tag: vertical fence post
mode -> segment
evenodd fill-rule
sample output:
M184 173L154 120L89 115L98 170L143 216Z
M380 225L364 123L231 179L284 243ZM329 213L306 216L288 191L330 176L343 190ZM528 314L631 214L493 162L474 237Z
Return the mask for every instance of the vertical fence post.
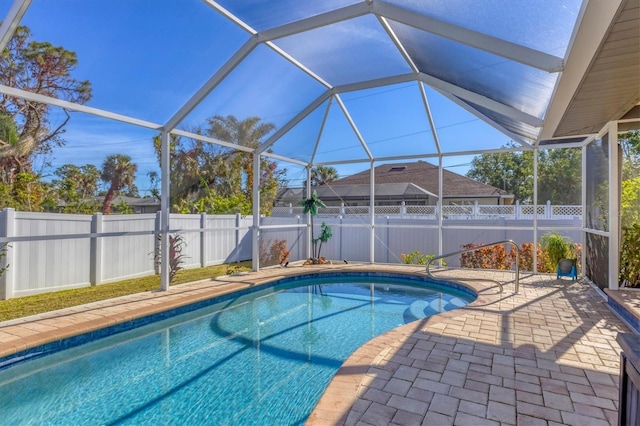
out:
M102 280L103 248L103 239L97 236L91 237L90 244L90 285L96 285L101 284ZM98 234L103 232L103 215L100 213L96 213L92 216L91 225L91 233Z
M339 217L339 225L340 223L339 230L340 234L339 235L339 259L344 259L343 254L343 233L344 227L342 226L343 224L343 217L341 214Z
M302 228L299 227L295 229L298 235L295 241L295 245L297 248L296 260L298 260L303 259L301 249L302 251L303 244L300 243L301 238L300 237ZM300 215L296 215L297 224L300 225L301 223L301 217Z
M293 208L292 203L289 203L289 215L293 215Z
M386 226L387 224L386 231L386 239L385 243L386 251L385 249L386 255L386 263L389 263L389 252L390 240L389 242L390 234L390 229L389 225L390 220L389 216L386 216Z
M521 207L519 203L519 200L516 200L515 207L515 219L518 220L520 219L521 211Z
M406 214L406 206L405 201L402 201L401 203L400 212L401 218L404 218Z
M473 215L474 219L478 219L479 213L479 206L477 200L474 201L473 210Z
M552 217L552 209L550 200L547 200L545 207L545 218L547 219L551 219Z
M235 247L236 259L236 263L239 263L240 251L241 251L240 236L240 234L241 214L237 213L236 212L235 221Z
M200 263L202 269L207 266L207 251L208 243L207 245L208 234L205 232L207 223L207 213L201 213L200 218Z
M154 224L153 247L154 247L153 251L154 265L154 274L158 276L161 272L160 267L160 259L158 255L161 247L160 242L161 218L161 211L157 211L155 219Z
M3 244L4 256L0 262L0 267L7 268L0 278L0 299L6 300L11 298L14 296L15 284L15 272L16 266L15 249L14 245L17 243L10 243L8 242ZM12 208L5 208L2 212L5 222L4 231L2 236L9 238L15 236L15 210Z

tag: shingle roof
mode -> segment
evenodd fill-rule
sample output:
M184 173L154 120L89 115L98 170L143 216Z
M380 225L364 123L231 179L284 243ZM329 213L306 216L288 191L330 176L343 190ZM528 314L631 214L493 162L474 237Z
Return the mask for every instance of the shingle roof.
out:
M341 185L337 186L329 185L324 185L313 187L316 191L320 199L326 202L339 201L347 199L352 201L355 200L368 200L370 197L370 185L366 184L354 184L352 185ZM389 184L376 184L374 189L376 200L394 199L401 197L406 200L413 199L424 199L430 196L437 199L437 195L429 192L412 183L393 183ZM294 203L306 197L306 193L305 188L299 187L284 188L277 197L280 203Z
M412 183L433 194L438 194L438 167L423 161L418 162L386 164L375 167L375 184ZM444 169L443 174L443 195L448 198L457 197L498 196L507 197L511 195L507 191L475 181L464 176ZM333 181L330 186L369 184L370 170L364 171Z

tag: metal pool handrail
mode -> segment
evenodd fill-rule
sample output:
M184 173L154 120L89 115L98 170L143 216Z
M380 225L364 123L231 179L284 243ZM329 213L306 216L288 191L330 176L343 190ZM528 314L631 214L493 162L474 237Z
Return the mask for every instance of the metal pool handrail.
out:
M497 245L506 244L511 244L515 247L516 253L516 260L515 265L516 269L515 274L515 289L514 293L519 293L519 266L520 250L518 244L511 240L503 240L478 246L461 250L454 252L448 253L434 257L429 260L426 265L426 272L429 277L433 279L439 279L432 275L429 269L432 263L437 260L467 252L474 251L482 248L489 247ZM503 286L500 282L493 280L489 280L496 282L499 286L502 293L504 290Z

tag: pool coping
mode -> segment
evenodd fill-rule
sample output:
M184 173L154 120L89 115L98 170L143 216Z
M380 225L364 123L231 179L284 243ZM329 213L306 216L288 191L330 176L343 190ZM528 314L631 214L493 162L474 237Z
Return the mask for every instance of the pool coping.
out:
M341 366L334 376L305 423L306 426L321 425L336 425L345 423L345 415L367 389L367 386L372 379L369 375L371 368L383 368L384 360L390 350L401 345L408 338L413 334L429 326L433 327L463 315L470 310L474 310L483 305L493 303L512 290L507 288L501 293L497 285L489 279L473 279L469 281L461 278L447 278L447 281L466 286L476 293L476 300L463 307L435 315L423 320L415 321L390 330L370 340L354 351Z

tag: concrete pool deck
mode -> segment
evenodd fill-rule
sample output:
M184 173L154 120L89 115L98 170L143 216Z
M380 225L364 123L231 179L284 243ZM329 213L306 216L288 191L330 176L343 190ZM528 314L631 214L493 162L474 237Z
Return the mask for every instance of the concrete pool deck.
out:
M617 332L631 332L607 307L605 299L588 284L555 279L550 275L522 275L519 294L514 294L513 273L497 271L446 270L446 276L475 279L460 281L476 289L479 299L466 307L402 326L377 337L355 351L337 373L307 421L308 425L485 425L604 425L617 424L619 359L620 349L616 341ZM423 273L424 267L400 265L341 264L326 266L305 266L291 265L287 268L266 268L257 273L244 273L172 287L168 292L152 291L0 323L0 358L29 348L151 314L296 274L331 271L366 271ZM503 294L490 279L507 282Z

